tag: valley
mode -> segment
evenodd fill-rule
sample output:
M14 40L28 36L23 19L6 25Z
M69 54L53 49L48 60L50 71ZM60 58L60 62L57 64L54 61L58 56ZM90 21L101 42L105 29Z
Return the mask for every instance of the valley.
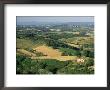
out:
M72 24L72 21L70 25L70 23L61 23L57 24L53 23L49 24L29 25L17 25L16 30L16 55L17 63L16 61L17 66L16 71L17 74L93 74L94 72L94 34L93 23L80 23L76 25L75 25L74 21Z

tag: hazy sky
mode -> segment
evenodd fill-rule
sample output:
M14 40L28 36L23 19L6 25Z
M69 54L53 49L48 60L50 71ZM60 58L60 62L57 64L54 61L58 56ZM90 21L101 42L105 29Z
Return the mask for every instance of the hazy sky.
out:
M94 22L94 17L92 16L17 16L17 23L24 22Z

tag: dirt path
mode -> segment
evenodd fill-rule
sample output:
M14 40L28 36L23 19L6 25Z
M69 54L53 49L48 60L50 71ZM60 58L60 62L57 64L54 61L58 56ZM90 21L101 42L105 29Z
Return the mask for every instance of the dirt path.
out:
M43 56L41 57L31 57L31 59L55 59L61 61L73 60L77 60L77 56L65 56L53 57L47 56Z

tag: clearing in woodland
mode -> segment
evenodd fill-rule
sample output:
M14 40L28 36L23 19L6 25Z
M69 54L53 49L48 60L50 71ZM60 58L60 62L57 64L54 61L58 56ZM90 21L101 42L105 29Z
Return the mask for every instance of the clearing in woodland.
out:
M77 58L77 56L62 56L62 51L61 53L58 49L54 49L45 45L41 45L43 46L39 46L33 49L33 50L37 50L35 51L40 52L44 54L45 55L47 56L36 57L32 57L32 59L55 59L63 61L70 60L76 60Z

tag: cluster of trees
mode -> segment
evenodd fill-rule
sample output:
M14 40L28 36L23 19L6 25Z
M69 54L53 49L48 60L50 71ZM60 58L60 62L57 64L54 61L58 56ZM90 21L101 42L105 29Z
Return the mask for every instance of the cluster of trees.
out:
M59 34L57 33L41 32L36 31L32 30L24 30L20 31L18 30L22 28L18 28L17 35L17 45L20 47L19 48L23 47L28 51L32 52L36 54L36 56L44 56L43 54L38 52L34 52L31 46L33 46L37 44L45 44L54 48L54 49L58 49L62 52L62 56L75 56L82 57L84 56L89 58L82 64L80 64L74 61L60 61L51 59L47 60L48 59L40 60L32 60L32 59L22 55L17 55L16 58L16 73L19 74L89 74L94 73L94 68L92 67L94 64L94 59L93 61L94 55L94 51L86 50L83 49L83 48L79 48L71 46L67 44L63 41L59 40L60 39L64 38L64 39L76 37L76 36L71 33L63 33ZM84 48L90 48L94 48L94 45L90 43L91 44L84 44ZM80 36L85 36L85 35L84 31L83 33L79 32L81 33ZM18 43L20 44L19 46L18 44ZM21 45L22 43L24 45ZM30 45L28 44L31 43Z
M61 47L58 49L62 52L62 56L76 56L80 57L83 56L87 57L94 58L94 52L93 51L83 50L77 50L69 48L64 48Z
M81 50L81 56L86 56L87 57L94 58L94 51L83 50L82 52Z
M50 38L56 40L63 38L65 38L65 39L74 37L75 36L71 33L59 33L61 34L57 33L48 33L46 34L47 38Z
M83 49L71 46L62 42L61 41L49 38L44 38L43 36L39 36L35 35L34 37L30 36L30 38L28 35L28 39L29 37L31 41L34 42L36 43L34 44L44 43L48 45L46 46L50 46L54 48L55 49L59 49L62 53L63 56L69 56L67 55L72 56L84 56L92 58L94 58L94 51L87 50L83 50ZM83 46L85 47L89 46L87 45ZM89 45L92 47L93 47L93 45ZM25 38L26 40L26 35Z
M61 61L49 59L50 60L43 59L45 60L33 60L22 55L17 55L16 58L17 62L16 60L16 73L19 74L93 74L94 72L94 68L92 68L90 67L94 65L94 60L89 58L82 64L78 64L77 62L67 61Z
M92 43L88 44L84 44L83 47L86 48L94 48L94 44Z
M46 44L49 46L53 47L55 49L59 49L60 47L64 48L68 48L76 50L80 50L80 49L69 45L62 42L58 40L50 39L46 39Z
M62 56L81 56L81 54L79 50L76 50L68 48L61 48L63 47L59 48L59 49L62 53Z

